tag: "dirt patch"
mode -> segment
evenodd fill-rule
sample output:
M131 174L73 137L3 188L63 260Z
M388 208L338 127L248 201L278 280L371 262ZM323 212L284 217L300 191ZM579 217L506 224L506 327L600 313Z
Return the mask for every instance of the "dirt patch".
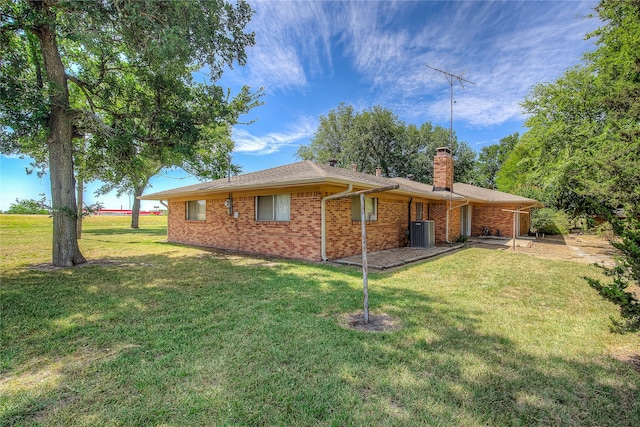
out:
M110 266L133 267L151 267L155 266L154 264L141 262L135 263L123 261L119 261L100 259L89 260L85 263L80 264L68 267L55 266L49 263L36 264L25 267L26 270L37 271L54 271L71 269L98 266Z
M600 236L587 234L570 234L565 236L554 236L541 239L537 239L531 249L532 254L538 256L543 256L546 251L546 255L555 259L566 259L591 264L595 263L612 268L615 264L614 256L620 253L610 244L608 240Z
M357 311L359 312L344 314L340 320L341 326L350 329L366 332L389 332L399 330L402 326L401 321L397 318L385 313L369 313L369 322L365 324L363 311Z
M589 264L594 264L594 263L608 267L613 267L615 264L614 256L619 252L604 238L596 235L588 234L571 234L566 236L549 236L532 240L527 240L532 244L524 245L519 245L514 249L507 241L502 245L482 243L478 240L474 242L474 246L493 249L513 251L526 254L545 259L564 260L569 260Z
M631 366L634 369L640 374L640 353L634 352L623 352L621 353L616 353L611 355L616 359Z

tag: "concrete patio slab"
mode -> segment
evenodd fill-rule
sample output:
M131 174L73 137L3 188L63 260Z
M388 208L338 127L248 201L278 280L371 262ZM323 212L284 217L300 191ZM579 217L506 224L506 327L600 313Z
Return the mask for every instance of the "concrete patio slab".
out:
M396 248L375 252L367 253L368 269L384 270L397 267L418 261L430 258L452 251L462 248L464 244L455 244L451 245L444 245L427 248L406 247L400 248ZM336 260L334 262L340 264L362 267L362 255L356 255Z
M507 247L513 247L514 243L513 239L501 238L487 238L475 237L473 238L469 238L466 242L473 243L485 244L494 245L499 245ZM531 247L534 239L528 238L517 238L516 241L516 247L529 248Z

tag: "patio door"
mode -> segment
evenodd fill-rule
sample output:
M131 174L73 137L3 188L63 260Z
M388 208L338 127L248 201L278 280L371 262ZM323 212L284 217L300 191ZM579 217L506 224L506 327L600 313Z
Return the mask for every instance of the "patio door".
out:
M461 217L460 215L461 220L460 231L461 235L471 236L471 228L472 212L472 208L469 204L461 207Z

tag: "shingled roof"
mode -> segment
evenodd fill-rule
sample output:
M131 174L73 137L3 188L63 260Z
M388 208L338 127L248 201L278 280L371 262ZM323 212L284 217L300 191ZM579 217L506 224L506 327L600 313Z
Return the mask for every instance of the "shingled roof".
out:
M463 183L453 183L453 190L454 193L477 202L480 202L496 204L518 204L535 205L535 207L544 207L541 203L536 200L498 191Z
M510 203L543 206L536 200L462 183L455 183L453 187L453 193L446 191L433 191L433 185L398 177L394 178L380 177L351 170L319 164L306 160L299 162L246 174L210 181L140 196L141 200L165 200L177 197L196 196L222 192L270 188L278 188L314 184L349 184L366 189L384 187L394 184L399 184L398 189L390 191L396 193L440 200L462 201L469 199L475 202L505 204Z
M432 191L432 186L400 178L391 179L340 168L318 164L307 160L299 162L233 177L229 180L225 178L145 195L138 197L143 200L164 200L177 197L203 195L211 193L268 188L280 188L301 185L330 183L337 184L350 184L367 189L399 184L399 188L391 191L403 194L416 195L440 200L446 197Z
M400 186L416 194L429 198L436 198L449 200L450 198L454 201L464 201L466 198L456 194L450 194L449 192L433 191L433 185L420 182L399 177L391 178L391 180L401 185Z

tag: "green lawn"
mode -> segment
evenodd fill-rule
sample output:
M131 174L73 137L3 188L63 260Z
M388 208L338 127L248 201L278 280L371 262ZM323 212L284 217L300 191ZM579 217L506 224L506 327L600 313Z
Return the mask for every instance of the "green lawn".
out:
M617 335L609 333L609 316L617 316L617 308L601 299L581 277L600 274L597 269L577 263L542 260L520 254L472 248L390 273L369 275L371 314L384 312L401 320L400 331L372 334L342 328L343 316L362 307L362 282L359 270L298 262L229 255L165 243L166 217L142 217L140 230L129 230L126 217L89 217L80 246L91 265L70 269L29 268L50 261L51 219L46 217L1 215L0 219L1 289L0 425L437 425L448 426L511 425L640 426L640 373L611 356L640 350L640 335Z

